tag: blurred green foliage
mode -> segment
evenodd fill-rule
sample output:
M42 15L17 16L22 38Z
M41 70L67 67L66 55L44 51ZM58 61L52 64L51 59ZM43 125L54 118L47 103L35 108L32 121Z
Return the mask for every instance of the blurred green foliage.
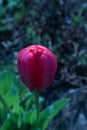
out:
M33 93L32 93L28 90L27 89L19 80L19 78L15 77L15 76L12 70L8 67L4 68L2 66L2 70L1 68L0 73L1 71L0 76L0 130L28 130L26 129L35 130L45 130L48 126L48 124L53 117L55 117L58 112L65 106L68 101L67 99L62 99L53 103L51 106L49 106L40 113L40 120L37 124L36 117L36 109L35 109ZM43 100L44 99L40 97L39 100L40 105L42 104Z
M7 1L1 0L0 5L0 31L8 30L12 30L13 29L12 22L18 22L21 18L24 12L24 9L23 0L22 1L20 0L5 0ZM14 11L15 9L15 13Z

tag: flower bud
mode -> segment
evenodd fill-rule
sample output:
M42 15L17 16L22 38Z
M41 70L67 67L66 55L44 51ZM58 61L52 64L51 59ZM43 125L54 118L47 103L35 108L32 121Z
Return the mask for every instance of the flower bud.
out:
M50 84L53 80L57 69L57 62L56 57L50 50L45 47L41 45L32 45L30 46L29 46L25 48L18 53L18 68L20 77L23 83L27 86L30 91L38 90L37 91L39 92L43 90L45 88L50 85Z

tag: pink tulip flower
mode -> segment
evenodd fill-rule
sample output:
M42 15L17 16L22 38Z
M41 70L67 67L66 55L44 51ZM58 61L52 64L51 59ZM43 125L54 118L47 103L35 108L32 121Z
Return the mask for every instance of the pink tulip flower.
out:
M18 53L18 68L20 77L23 83L27 86L30 91L38 90L36 91L40 92L45 88L50 85L54 78L57 68L57 61L56 57L50 50L45 47L41 45L33 45L29 46L25 48Z

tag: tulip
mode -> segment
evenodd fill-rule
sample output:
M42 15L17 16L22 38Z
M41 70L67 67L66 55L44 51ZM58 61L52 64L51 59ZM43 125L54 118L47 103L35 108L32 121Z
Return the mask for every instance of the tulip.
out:
M18 53L18 68L20 77L23 83L27 86L30 91L38 90L36 91L40 92L45 88L50 85L54 78L57 68L57 61L56 57L50 50L45 47L41 45L33 45L29 46L25 48Z

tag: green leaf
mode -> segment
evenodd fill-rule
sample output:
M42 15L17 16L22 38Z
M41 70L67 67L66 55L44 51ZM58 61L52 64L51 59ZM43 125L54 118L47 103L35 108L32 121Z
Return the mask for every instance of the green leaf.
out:
M7 94L11 89L13 85L14 76L13 75L9 70L4 70L6 71L2 71L0 74L0 94Z
M0 130L17 130L17 119L18 117L14 114L9 115L8 117L3 124Z
M9 114L7 110L8 109L3 108L2 110L0 107L0 126L4 123L7 118ZM1 130L1 129L0 128L0 130Z
M19 116L17 121L17 125L19 129L20 128L22 124L22 120L21 116Z
M12 107L14 105L19 103L19 99L18 94L19 93L13 94L11 90L8 94L3 96L5 101L8 106L8 107Z
M51 105L46 108L46 109L41 112L40 116L40 120L41 130L45 130L47 128L48 124L50 121L51 120L56 116L58 112L60 112L63 108L68 102L70 100L66 99L61 99L55 102Z
M1 130L7 130L10 126L10 118L8 118L4 123L2 127L1 126Z
M26 123L30 123L31 125L35 123L36 117L36 112L35 108L32 108L31 110L25 113L25 121Z

